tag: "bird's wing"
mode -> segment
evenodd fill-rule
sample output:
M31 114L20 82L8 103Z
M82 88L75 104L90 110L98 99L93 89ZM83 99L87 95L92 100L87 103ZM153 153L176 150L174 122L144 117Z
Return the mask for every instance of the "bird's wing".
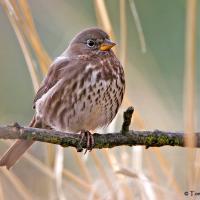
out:
M37 100L38 100L54 86L58 81L62 79L66 81L70 81L70 80L75 78L76 76L84 71L86 64L87 66L87 61L79 59L69 59L65 57L58 57L52 64L46 76L42 82L41 86L36 94L35 98L34 99L34 103L33 108L35 108L35 104Z
M34 102L33 109L35 106L36 101L42 97L43 95L44 94L50 89L60 80L61 76L61 75L63 71L62 69L68 68L70 61L68 58L64 57L59 58L59 56L52 64L46 76L42 82L40 87L35 96L34 100L33 104Z

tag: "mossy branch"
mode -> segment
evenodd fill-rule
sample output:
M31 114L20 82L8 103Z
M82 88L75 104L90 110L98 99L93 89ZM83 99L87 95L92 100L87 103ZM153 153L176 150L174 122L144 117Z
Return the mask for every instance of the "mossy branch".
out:
M159 147L167 145L184 147L184 134L181 132L167 132L158 130L150 131L139 131L129 130L129 127L133 111L133 108L129 107L124 113L124 121L121 132L103 134L93 133L94 141L94 147L99 149L104 148L110 148L123 145L129 146L142 145L146 146L146 148L151 147ZM56 144L60 145L64 147L72 147L79 148L81 139L79 134L68 133L51 130L34 128L26 127L22 127L16 123L11 126L6 126L0 125L0 139L18 139L31 140ZM200 132L195 133L196 139L196 146L200 148ZM82 148L86 148L87 144L84 138L81 144Z

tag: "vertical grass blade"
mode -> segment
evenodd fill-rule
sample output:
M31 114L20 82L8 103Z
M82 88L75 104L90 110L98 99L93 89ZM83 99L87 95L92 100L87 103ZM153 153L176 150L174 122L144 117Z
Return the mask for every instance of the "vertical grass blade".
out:
M186 37L185 66L185 89L184 98L185 102L184 107L185 131L185 144L189 147L193 147L196 145L196 141L194 133L195 129L195 83L196 61L196 27L197 5L197 1L195 0L187 0L186 26ZM187 156L188 162L188 174L188 178L189 188L193 187L194 181L194 165L193 165L195 157L195 150L190 148L191 149L188 148Z
M139 40L141 45L141 51L144 53L146 53L146 45L145 38L142 26L141 25L139 17L135 4L134 0L129 0L129 2L132 14L135 21L137 31L139 36Z
M126 63L127 47L127 29L126 12L126 1L124 0L120 0L120 60L122 64L122 66L126 67Z
M62 186L63 168L64 162L63 164L64 156L64 148L60 146L57 145L56 148L56 155L55 159L54 172L56 184L56 188L57 194L59 200L65 200L65 197Z

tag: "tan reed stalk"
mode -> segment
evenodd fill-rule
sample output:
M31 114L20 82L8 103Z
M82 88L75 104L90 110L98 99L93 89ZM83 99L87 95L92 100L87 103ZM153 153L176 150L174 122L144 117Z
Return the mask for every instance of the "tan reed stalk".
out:
M66 184L68 185L65 185L65 190L67 190L66 194L66 198L64 200L72 199L77 200L88 200L88 198L89 194L87 193L83 193L82 191L78 190L77 189L77 188L70 184Z
M94 1L96 12L97 18L106 31L111 37L112 38L114 39L114 33L113 33L111 24L108 14L106 7L105 2L104 0L96 0Z
M79 176L74 175L71 171L64 169L63 171L63 175L68 178L68 179L73 181L73 182L77 184L77 186L81 187L80 188L85 190L89 192L90 191L92 190L92 186L78 177Z
M21 27L23 28L23 31L26 36L26 37L33 49L39 62L41 70L44 75L46 74L49 66L51 62L51 60L45 50L42 45L35 27L34 22L32 18L31 11L28 4L27 0L21 0L17 2L14 0L12 0L12 3L15 7L15 9L17 13L21 23Z
M138 175L140 174L135 174L135 173L127 169L120 169L120 170L116 172L123 175L124 175L128 177L132 178L140 184L143 185L145 181L149 185L156 190L156 194L158 190L159 191L166 194L170 194L174 196L176 196L172 199L179 199L177 195L178 194L173 193L171 190L167 189L163 186L155 183L151 181L147 178L144 176ZM144 200L148 199L152 199L152 196L151 198L147 198L145 193L144 197L142 196ZM171 199L173 198L170 198L168 195L168 199ZM181 197L180 200L182 199ZM145 190L144 192L146 192Z
M144 53L146 53L146 45L145 38L142 26L141 25L138 13L136 7L134 0L129 0L130 7L133 17L134 20L136 25L136 29L138 33L139 37L139 39L141 47L141 51Z
M77 183L77 187L78 185L80 189L83 189L87 192L92 192L93 188L94 187L90 184L89 184L81 179L77 176L76 176L71 172L68 170L64 169L63 171L63 175L69 179L70 180L72 180L76 185ZM99 196L96 191L94 194L95 199L99 199Z
M92 183L92 180L91 175L87 167L87 166L84 161L81 157L77 152L76 149L72 149L71 152L73 156L81 171L81 173L84 177L84 179L85 179L87 183Z
M124 195L126 200L133 200L134 198L134 190L133 192L132 187L131 189L127 182L127 179L125 183L125 181L121 183L120 187L122 187L123 192L124 190Z
M126 2L125 0L121 0L119 1L120 11L119 9L120 13L120 50L119 54L120 56L120 60L122 64L123 67L124 65L124 70L126 70L125 65L126 67L127 57L127 27L126 10ZM126 162L130 161L130 159L126 159L129 157L127 151L127 147L122 147L120 152L121 162L125 165L127 166L129 164Z
M1 168L0 171L0 173L4 174L7 178L13 185L16 189L19 194L22 198L22 199L26 200L30 200L34 198L31 197L33 197L31 193L29 192L27 187L23 184L17 176L15 176L13 172L9 171L5 168Z
M51 144L47 143L49 144L45 144L45 148L46 146L45 150L48 151L46 153L48 157L45 159L45 161L47 164L48 165L52 168L53 168L55 161L55 145Z
M195 115L194 113L195 109L195 83L196 63L196 25L197 5L197 1L195 0L188 0L187 2L187 6L186 37L186 58L185 79L185 103L184 107L185 111L185 134L191 134L189 135L185 135L185 139L186 145L190 147L194 147L196 144L194 134L195 123L194 125Z
M188 171L188 188L194 188L195 170L194 166L195 154L195 149L190 148L196 146L196 139L194 134L195 128L195 101L196 97L195 92L195 84L196 62L196 28L197 6L197 1L195 0L187 0L186 27L186 38L185 66L185 86L184 101L185 99L184 107L185 129L185 143L189 148L187 149Z
M2 184L1 179L0 182L0 198L1 200L5 200L5 198Z
M93 159L96 167L101 176L101 177L104 181L108 188L111 192L111 194L112 198L116 199L116 195L111 181L108 175L107 174L105 169L101 162L101 161L96 154L96 152L94 149L90 154L90 155Z
M120 180L121 184L120 182L120 190L121 188L124 192L125 199L130 200L132 200L134 196L133 197L133 192L128 185L124 180L124 178L122 177L117 176L115 172L120 169L120 165L119 167L118 162L116 159L116 158L111 149L107 150L109 149L103 149L104 153L104 155L106 158L110 167L113 171L114 176L114 180L117 180L118 184Z
M148 171L150 178L151 179L153 183L155 183L159 184L159 182L155 167L154 165L153 167L152 161L149 156L145 156L145 159L148 167ZM183 192L180 187L176 181L176 180L177 179L172 179L173 182L175 180L175 184L173 183L172 184L170 183L171 188L176 192L177 196L181 199ZM160 192L156 192L157 199L161 199L161 195Z
M115 37L112 27L111 23L106 6L105 1L103 0L95 0L94 3L95 12L98 26L103 27L104 31L105 29L106 31L109 35L113 41L115 41ZM118 47L114 47L113 50L118 56Z
M158 149L152 148L152 151L155 153L156 157L160 163L161 165L160 169L161 169L162 172L165 176L167 181L171 183L170 184L172 187L177 193L177 194L181 194L181 190L179 185L176 180L175 177L172 172L170 164L167 159L165 159L163 154L162 154L160 150L158 152Z
M35 92L39 87L39 83L35 69L32 59L31 54L26 43L25 37L24 36L18 23L17 16L15 11L11 4L7 1L1 0L0 2L6 13L13 28L17 37L18 41L20 45L26 62L28 67L29 73L30 73L33 85Z
M194 162L195 172L194 185L194 189L198 190L200 183L200 150L198 149L196 149L195 156L195 160Z
M148 175L150 180L152 181L150 182L156 183L158 184L159 182L157 173L155 171L155 166L153 166L152 161L148 155L146 156L144 156L144 158L147 168L147 170L145 170L149 173L146 175ZM161 196L160 192L157 192L155 193L156 199L161 199Z
M126 1L124 0L120 0L120 60L122 64L122 66L126 67L126 63L127 47L127 29L126 12Z
M64 159L64 148L60 146L57 145L56 148L56 153L54 167L54 173L56 189L57 197L60 200L65 200L65 196L64 191L62 185L63 187L63 175L64 161L63 163Z

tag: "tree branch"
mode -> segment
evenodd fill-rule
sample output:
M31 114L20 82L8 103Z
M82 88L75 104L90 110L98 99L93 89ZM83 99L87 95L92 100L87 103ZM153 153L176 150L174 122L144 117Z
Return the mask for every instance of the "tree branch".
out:
M133 108L129 107L124 113L124 121L121 132L103 134L93 133L94 139L94 147L99 149L104 148L110 148L123 145L130 146L139 145L143 145L147 147L145 148L152 147L159 147L167 145L184 147L184 134L181 132L167 132L158 130L150 131L137 131L129 130L129 126L130 124L133 111ZM34 128L28 127L22 127L16 123L11 126L6 126L0 125L0 139L18 139L31 140L56 144L60 145L64 147L70 147L80 148L80 142L81 138L80 138L79 134L68 133L51 130ZM197 143L197 147L200 147L200 132L195 133ZM86 139L83 139L81 146L82 148L86 148L87 144L86 143Z

